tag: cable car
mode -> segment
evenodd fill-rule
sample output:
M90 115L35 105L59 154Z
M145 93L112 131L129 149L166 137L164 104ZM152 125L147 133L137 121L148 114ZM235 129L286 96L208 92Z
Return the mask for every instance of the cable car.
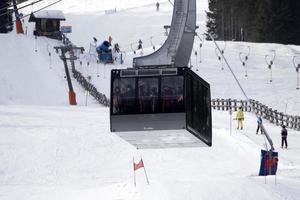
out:
M117 132L125 134L129 134L129 132L146 131L150 134L154 131L168 131L186 130L208 146L212 146L212 129L211 114L210 87L208 83L187 67L170 68L166 67L156 67L154 68L149 68L115 69L111 71L111 86L110 109L110 128L111 132Z

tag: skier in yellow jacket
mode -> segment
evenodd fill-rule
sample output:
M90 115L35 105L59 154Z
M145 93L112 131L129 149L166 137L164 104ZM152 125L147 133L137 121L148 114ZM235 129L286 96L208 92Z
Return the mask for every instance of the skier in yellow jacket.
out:
M238 123L237 129L239 129L239 127L242 131L243 127L244 113L243 114L242 107L239 107L238 111L236 115L236 119Z

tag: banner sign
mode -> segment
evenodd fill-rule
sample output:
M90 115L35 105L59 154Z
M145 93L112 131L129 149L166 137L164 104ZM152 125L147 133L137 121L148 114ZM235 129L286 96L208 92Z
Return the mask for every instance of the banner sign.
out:
M262 150L261 151L261 163L260 167L259 176L276 175L278 163L278 152L273 152Z
M61 32L64 33L72 33L72 26L61 26Z

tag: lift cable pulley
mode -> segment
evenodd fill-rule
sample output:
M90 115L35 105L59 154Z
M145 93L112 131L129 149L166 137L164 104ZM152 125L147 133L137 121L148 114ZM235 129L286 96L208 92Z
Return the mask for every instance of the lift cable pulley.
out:
M240 52L239 54L239 58L242 64L242 65L245 69L245 77L248 77L247 66L247 62L249 58L251 49L250 46L247 46L247 51L248 49L247 53L243 52Z
M274 63L276 56L276 52L275 50L271 50L271 53L273 54L269 55L265 55L265 61L268 66L268 68L270 71L270 82L274 81L273 80L272 73L272 67Z

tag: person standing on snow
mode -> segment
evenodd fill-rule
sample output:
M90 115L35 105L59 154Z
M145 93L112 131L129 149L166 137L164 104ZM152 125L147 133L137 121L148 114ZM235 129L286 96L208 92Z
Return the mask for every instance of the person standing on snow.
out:
M257 119L257 128L256 133L257 135L260 129L261 134L263 134L262 131L261 127L262 123L262 119L260 115Z
M160 5L158 1L156 4L156 11L159 11L159 7Z
M243 128L244 112L243 114L242 107L239 107L238 111L236 115L236 119L238 122L237 130L238 129L240 128L241 131Z
M282 139L281 146L282 149L285 143L285 145L286 149L288 145L287 144L287 137L288 133L285 125L282 125L281 135Z
M143 43L141 39L139 39L138 44L137 50L138 48L138 50L142 49L142 43Z

